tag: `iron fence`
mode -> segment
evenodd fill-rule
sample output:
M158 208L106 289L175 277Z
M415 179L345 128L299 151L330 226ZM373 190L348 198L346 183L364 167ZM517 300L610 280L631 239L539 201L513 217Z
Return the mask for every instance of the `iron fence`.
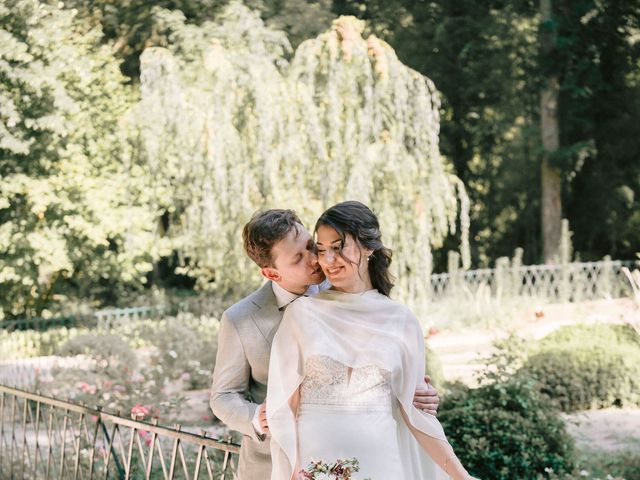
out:
M0 329L7 331L28 330L32 330L45 331L53 328L62 327L69 328L80 327L108 329L122 323L143 319L153 318L161 316L166 312L164 306L150 306L123 308L112 308L95 311L91 314L69 316L49 318L35 317L31 318L9 319L0 321Z
M158 425L157 419L150 423L106 412L98 408L93 408L0 385L0 478L5 479L119 479L232 479L240 446L228 440L224 441L210 437L203 431L199 434L185 431L178 425L173 428Z
M487 295L497 298L518 297L528 297L542 299L551 303L564 302L573 302L624 297L632 295L632 286L623 271L623 266L631 269L640 267L640 262L628 261L604 261L596 262L577 262L560 265L500 266L494 269L483 269L431 275L430 298L434 301L443 300L453 297Z

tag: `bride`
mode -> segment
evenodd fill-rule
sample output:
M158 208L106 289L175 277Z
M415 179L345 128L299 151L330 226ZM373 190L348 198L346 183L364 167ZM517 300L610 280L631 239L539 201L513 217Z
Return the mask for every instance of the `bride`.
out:
M357 458L361 467L357 479L386 480L434 480L442 478L472 479L456 456L436 418L415 408L412 399L416 386L424 381L424 344L422 332L414 315L403 305L388 298L392 285L388 269L392 254L382 243L378 220L371 210L359 202L350 201L335 205L322 214L316 225L318 260L332 287L316 296L296 299L287 309L272 345L266 403L273 463L272 480L299 479L299 472L313 461L334 462L339 459Z

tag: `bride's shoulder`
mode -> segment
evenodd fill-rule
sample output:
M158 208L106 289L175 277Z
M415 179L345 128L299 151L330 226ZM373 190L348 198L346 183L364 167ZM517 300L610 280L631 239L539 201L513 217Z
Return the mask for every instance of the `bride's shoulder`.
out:
M409 307L402 303L396 300L388 299L389 314L392 314L396 322L403 327L412 331L417 329L421 331L420 325L415 315Z
M393 299L389 297L386 297L380 294L381 300L386 304L389 309L393 311L397 314L406 318L413 317L413 313L409 307L403 303L397 300Z

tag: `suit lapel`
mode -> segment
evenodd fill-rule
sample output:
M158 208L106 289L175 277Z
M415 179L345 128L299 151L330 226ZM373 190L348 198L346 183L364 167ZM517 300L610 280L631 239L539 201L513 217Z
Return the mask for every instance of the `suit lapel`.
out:
M252 301L256 309L251 314L252 320L269 348L270 349L273 338L280 324L282 318L283 312L279 311L277 305L271 282L269 281L259 289L256 296Z

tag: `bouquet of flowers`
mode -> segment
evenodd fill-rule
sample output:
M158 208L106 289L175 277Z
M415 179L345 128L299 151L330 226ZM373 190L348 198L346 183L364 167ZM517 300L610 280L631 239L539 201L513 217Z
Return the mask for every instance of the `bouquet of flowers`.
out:
M302 480L357 480L351 475L359 470L359 462L355 457L348 459L339 459L332 463L328 464L321 460L312 462L304 469L299 472L299 478ZM367 478L362 480L371 480Z

